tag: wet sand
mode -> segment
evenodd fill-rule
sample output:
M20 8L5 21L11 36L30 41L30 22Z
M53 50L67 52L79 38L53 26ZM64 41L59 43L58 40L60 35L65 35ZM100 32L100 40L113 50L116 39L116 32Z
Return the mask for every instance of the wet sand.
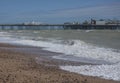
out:
M80 75L80 74L73 73L66 71L60 70L58 66L61 65L84 65L89 63L83 63L71 61L60 60L56 59L52 59L51 56L55 55L53 54L57 55L57 53L54 53L41 50L41 48L25 46L18 46L6 44L1 43L0 46L0 83L120 83L120 82L115 81L111 80L106 80L101 78L89 76ZM35 50L39 49L38 50L38 51ZM30 51L31 49L31 53Z

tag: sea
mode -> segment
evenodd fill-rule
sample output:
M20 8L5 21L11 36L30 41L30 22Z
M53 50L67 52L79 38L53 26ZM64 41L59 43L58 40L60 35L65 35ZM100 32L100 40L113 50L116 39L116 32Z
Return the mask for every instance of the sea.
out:
M97 76L106 79L110 79L120 81L120 30L1 30L0 33L0 42L15 44L26 45L30 46L43 47L43 50L47 50L48 51L61 53L61 55L57 56L53 56L53 58L58 59L59 59L83 62L97 64L95 65L84 65L80 66L64 65L59 65L60 69L66 70L72 72L78 73L80 74L92 76Z

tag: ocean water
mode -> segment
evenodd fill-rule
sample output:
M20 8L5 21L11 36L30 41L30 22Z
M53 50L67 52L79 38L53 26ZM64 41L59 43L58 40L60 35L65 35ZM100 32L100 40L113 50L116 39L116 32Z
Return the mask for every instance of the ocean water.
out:
M0 34L0 42L12 43L17 44L27 45L40 47L44 47L43 50L47 50L49 51L63 53L64 55L57 56L53 56L53 58L68 60L73 60L68 56L78 57L78 59L73 58L75 59L74 60L78 61L80 60L82 62L84 60L84 62L89 62L98 64L100 65L93 65L95 66L90 65L80 66L67 66L61 65L60 68L66 70L86 75L97 76L109 79L118 80L120 80L120 31L118 30L37 30L20 30L12 31L8 30L10 31L1 31ZM106 74L106 71L111 71L114 70L113 72L108 72L110 73ZM100 61L101 63L98 62ZM79 59L80 57L81 59ZM81 60L82 58L83 60Z

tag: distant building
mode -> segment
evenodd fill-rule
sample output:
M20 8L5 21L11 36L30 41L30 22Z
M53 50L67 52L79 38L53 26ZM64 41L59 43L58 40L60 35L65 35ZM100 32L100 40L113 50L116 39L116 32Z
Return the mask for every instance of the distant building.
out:
M29 25L36 25L45 24L45 23L32 21L33 22L26 22L22 24Z
M63 24L68 25L77 25L81 23L77 22L66 22Z
M95 20L91 19L91 24L94 25L105 25L106 23L106 21L104 20Z
M79 22L75 22L75 21L71 24L77 24L75 25L81 24Z
M96 20L96 25L105 25L107 23L103 20L98 20L97 22Z
M107 19L106 22L107 25L120 25L120 20L115 20Z

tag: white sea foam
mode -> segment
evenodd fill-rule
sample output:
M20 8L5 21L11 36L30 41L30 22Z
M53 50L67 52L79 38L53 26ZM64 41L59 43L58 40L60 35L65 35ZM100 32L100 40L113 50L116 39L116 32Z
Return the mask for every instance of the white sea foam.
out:
M91 32L95 30L93 30L87 30L84 32Z
M53 40L47 39L51 41L45 41L37 40L37 42L35 38L35 40L31 39L31 37L20 36L22 37L20 38L14 38L14 37L13 35L11 39L11 35L3 32L0 33L1 38L2 38L7 42L15 43L19 44L28 45L42 47L46 47L43 49L55 52L58 52L63 53L67 55L71 55L79 57L84 57L92 59L104 60L110 62L119 62L120 60L120 53L118 52L116 52L109 48L100 47L91 45L91 44L86 43L80 40L61 40L51 39ZM41 36L40 39L43 39Z
M6 32L0 32L0 37L8 37L13 36L11 35Z
M68 43L70 44L62 44L44 41L27 40L25 40L27 39L23 40L19 39L21 40L15 40L11 42L14 43L26 45L36 46L41 47L45 47L44 50L46 50L50 51L63 53L67 55L73 55L79 57L84 57L94 59L103 60L111 62L115 62L113 63L120 61L120 53L118 52L113 51L113 50L108 48L106 49L107 48L102 48L95 46L93 46L82 41L78 40L72 40L73 43L69 42Z
M80 74L92 76L96 76L107 79L111 79L120 81L120 63L116 63L118 64L110 65L91 65L77 66L60 66L61 69L66 70L72 72L79 73Z

